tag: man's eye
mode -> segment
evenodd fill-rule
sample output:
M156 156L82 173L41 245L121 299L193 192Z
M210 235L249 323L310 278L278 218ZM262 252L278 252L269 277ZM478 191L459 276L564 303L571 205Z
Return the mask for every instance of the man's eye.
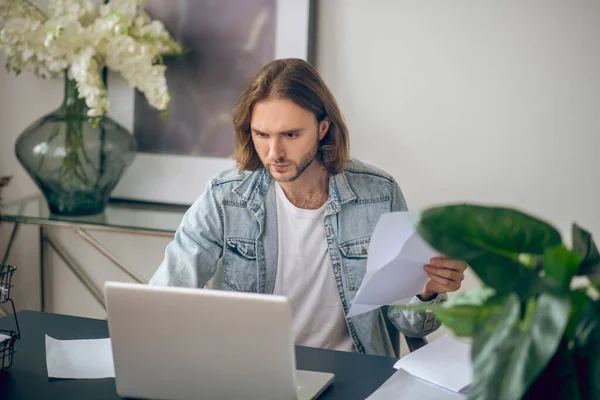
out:
M291 138L295 138L299 135L295 133L289 133L285 135L287 136L285 137Z

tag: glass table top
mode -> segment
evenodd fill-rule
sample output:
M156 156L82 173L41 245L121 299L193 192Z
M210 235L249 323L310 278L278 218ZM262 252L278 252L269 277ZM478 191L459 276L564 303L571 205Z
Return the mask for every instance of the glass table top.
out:
M128 231L140 233L154 234L161 236L172 236L178 227L185 213L189 207L181 205L169 205L118 200L111 200L102 214L88 216L74 217L50 214L45 198L40 195L4 203L0 211L0 221L6 221L49 226L65 226L95 229Z

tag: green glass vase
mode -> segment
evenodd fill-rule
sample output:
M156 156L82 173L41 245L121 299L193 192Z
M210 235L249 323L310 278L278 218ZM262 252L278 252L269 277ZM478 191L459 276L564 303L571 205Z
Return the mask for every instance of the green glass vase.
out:
M112 191L121 178L125 170L133 161L137 147L134 136L122 126L107 116L94 120L87 116L88 109L84 99L79 99L76 83L65 76L64 101L58 109L42 117L27 128L17 139L15 149L18 160L39 187L46 199L51 213L62 215L78 216L98 214L104 210Z

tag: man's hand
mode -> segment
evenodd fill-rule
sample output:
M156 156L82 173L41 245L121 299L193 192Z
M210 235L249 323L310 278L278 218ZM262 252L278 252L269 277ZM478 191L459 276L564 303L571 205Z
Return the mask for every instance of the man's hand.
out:
M430 264L424 266L424 269L430 279L425 285L420 296L422 301L428 301L438 293L452 292L460 289L462 281L464 280L464 272L468 265L463 261L442 257L435 257L430 260Z

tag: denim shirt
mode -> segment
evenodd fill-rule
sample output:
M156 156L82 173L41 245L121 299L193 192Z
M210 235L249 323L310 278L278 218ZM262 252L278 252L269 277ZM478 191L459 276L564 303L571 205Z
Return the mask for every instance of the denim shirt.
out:
M223 172L208 183L204 192L185 214L172 242L166 248L165 257L149 284L163 286L202 287L216 274L218 261L223 262L218 286L225 290L273 294L276 279L278 254L276 193L270 174L262 168L255 171L241 171L234 169ZM337 290L345 316L365 274L370 240L381 213L406 210L406 204L399 186L390 175L353 158L343 172L329 178L329 197L327 201L324 228ZM424 312L393 311L391 307L386 316L381 308L345 319L357 352L379 355L395 356L384 318L389 318L400 332L411 337L422 337L437 329L441 323L430 313ZM432 302L442 301L446 295L438 295ZM422 303L415 295L411 303Z

